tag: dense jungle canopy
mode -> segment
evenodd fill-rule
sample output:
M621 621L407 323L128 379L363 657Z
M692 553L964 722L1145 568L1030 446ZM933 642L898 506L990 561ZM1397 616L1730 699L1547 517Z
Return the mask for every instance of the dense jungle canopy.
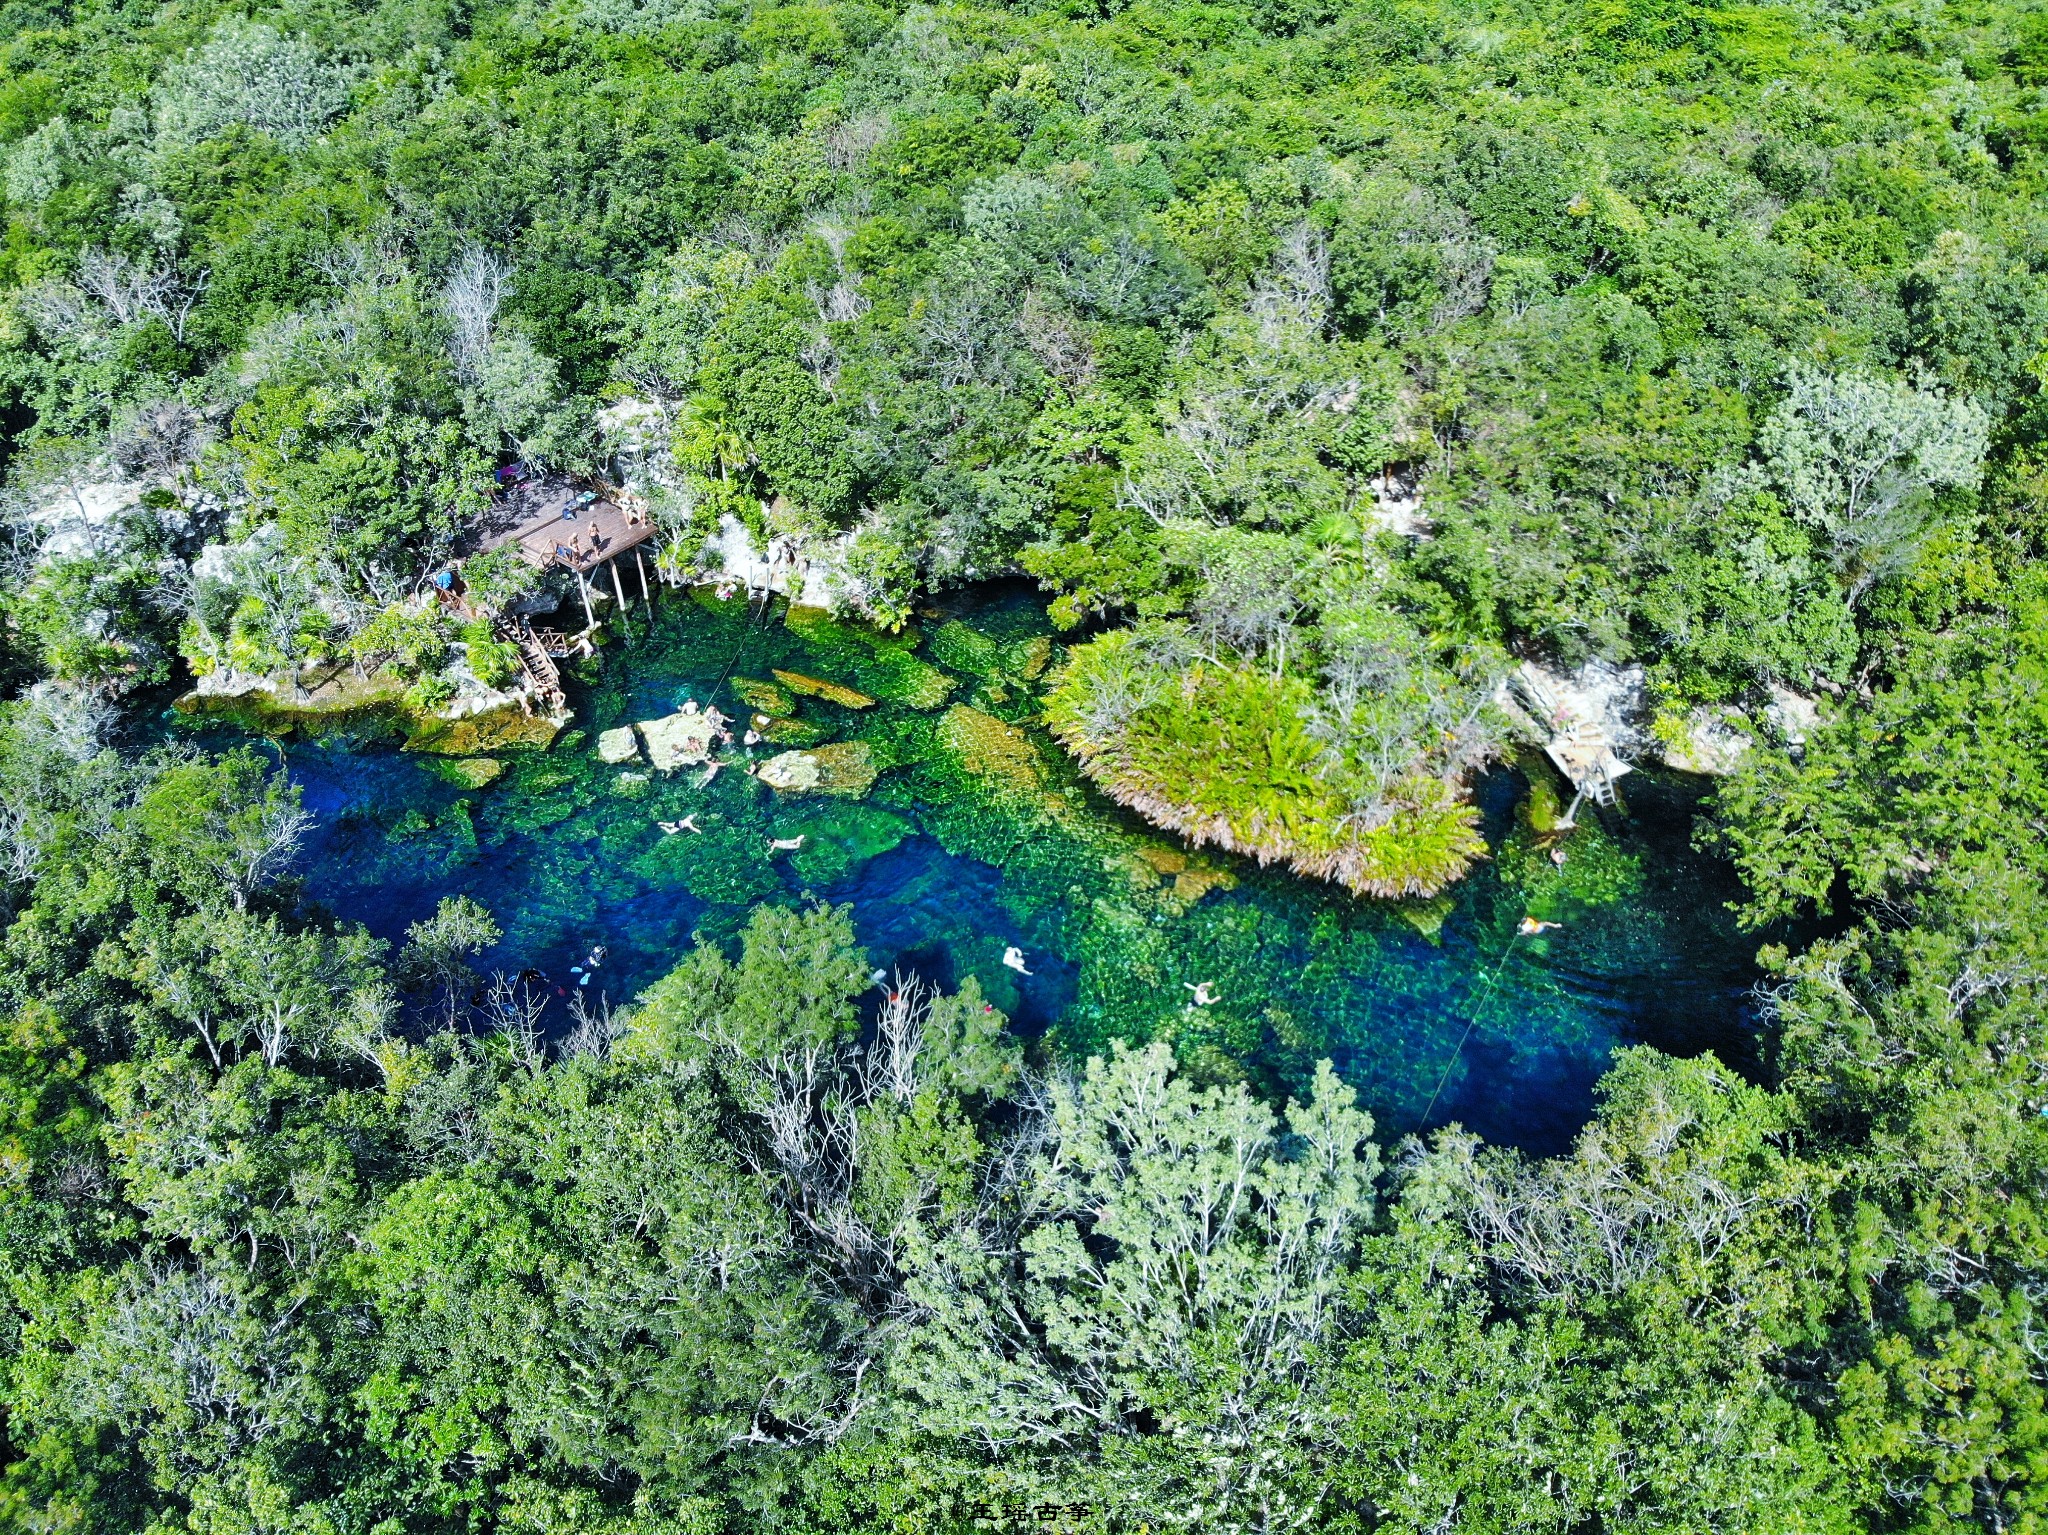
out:
M2040 1531L2048 1527L2048 576L2048 10L1970 0L1056 0L909 6L712 0L0 1L0 686L0 1524L31 1532L1318 1531ZM427 591L510 461L615 479L651 508L672 575L715 568L726 528L811 551L841 607L897 627L933 589L1022 572L1075 638L1048 719L1105 788L1165 824L1368 891L1437 889L1477 851L1468 782L1510 748L1492 699L1511 665L1640 664L1659 731L1716 710L1755 737L1699 833L1745 880L1749 920L1826 916L1824 938L1768 949L1760 1072L1629 1050L1572 1153L1539 1161L1450 1130L1396 1140L1327 1066L1280 1102L1149 1041L1070 1061L1019 1041L974 987L873 989L844 912L768 903L637 1001L555 1038L472 966L505 915L453 900L394 951L306 899L291 862L306 812L262 754L161 743L145 726L175 684L344 664L396 680L421 711L514 664L489 621L452 614ZM516 601L533 577L505 559L467 573L485 609ZM1816 711L1794 732L1763 707L1789 691Z

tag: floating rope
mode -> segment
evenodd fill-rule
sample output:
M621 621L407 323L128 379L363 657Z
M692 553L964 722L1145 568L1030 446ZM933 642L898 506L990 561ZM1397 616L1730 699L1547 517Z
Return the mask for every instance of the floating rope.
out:
M1492 1000L1504 971L1516 948L1528 932L1518 923L1516 933L1503 953L1487 982L1484 993L1475 1004L1464 1030L1445 1067L1416 1126L1418 1135L1426 1126L1429 1118L1487 1004ZM1522 922L1528 919L1528 905L1525 899Z
M753 608L750 590L748 619L738 643L720 675L707 696L707 702L713 702L719 690L725 685L750 641L758 630L765 630L767 615L772 612L775 594L772 589L766 589L758 615Z

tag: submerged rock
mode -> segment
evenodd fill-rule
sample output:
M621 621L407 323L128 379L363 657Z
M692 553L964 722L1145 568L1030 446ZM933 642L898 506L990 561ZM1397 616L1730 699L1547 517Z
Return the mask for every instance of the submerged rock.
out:
M771 716L787 716L795 709L794 699L787 690L773 682L748 677L734 676L729 681L734 693L755 712Z
M600 762L610 765L616 765L636 759L639 754L639 746L632 726L624 726L601 732L597 744L597 754Z
M955 678L913 656L905 649L880 652L872 660L861 663L856 672L859 680L877 696L920 710L932 710L942 706L958 685Z
M1431 898L1402 901L1394 905L1393 910L1398 917L1432 945L1441 945L1442 927L1456 904L1448 893L1441 893Z
M992 675L1003 663L1002 647L997 640L958 620L943 624L931 637L931 651L937 660L955 670L978 676Z
M940 720L938 736L941 743L956 755L965 770L978 777L991 780L1008 789L1035 796L1043 792L1046 782L1045 767L1034 744L1023 730L968 705L957 704L948 709Z
M863 741L832 742L812 749L781 753L762 765L756 775L760 781L782 794L816 793L856 798L866 795L878 775L871 747Z
M453 720L431 717L418 722L403 749L455 757L465 757L509 748L546 747L574 716L566 709L554 714L528 714L516 706L505 706L498 709Z
M773 669L772 674L778 682L793 692L816 697L853 709L863 709L873 706L876 701L874 697L831 681L780 669Z
M758 714L749 721L750 726L763 740L776 745L795 747L812 746L825 740L831 733L828 727L792 718L779 718Z
M677 713L660 719L639 722L636 728L645 744L648 760L653 767L665 771L704 762L709 756L715 733L711 718L703 712L690 711Z
M428 771L442 780L463 789L479 789L497 780L504 771L503 762L491 757L453 758L437 758L429 759L425 765Z

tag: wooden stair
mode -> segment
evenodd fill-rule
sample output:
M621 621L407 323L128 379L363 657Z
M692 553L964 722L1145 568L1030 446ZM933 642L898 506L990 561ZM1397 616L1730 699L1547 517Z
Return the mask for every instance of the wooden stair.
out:
M518 646L522 667L532 691L550 713L566 707L566 698L556 657L569 654L567 638L549 630L537 630L522 618L505 627L505 637Z

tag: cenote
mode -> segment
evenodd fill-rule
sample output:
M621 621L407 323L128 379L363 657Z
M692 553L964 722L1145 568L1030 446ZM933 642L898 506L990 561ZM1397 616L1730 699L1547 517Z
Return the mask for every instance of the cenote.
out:
M1636 1042L1748 1063L1757 936L1740 932L1726 907L1737 891L1724 865L1691 850L1697 787L1640 773L1625 781L1626 810L1582 814L1560 868L1527 826L1528 778L1509 766L1479 785L1491 857L1436 904L1401 908L1219 854L1194 854L1094 792L1032 720L1059 645L1029 588L995 583L940 601L900 637L839 624L815 612L671 593L571 676L577 720L545 750L504 751L495 782L465 789L445 759L401 750L363 730L278 738L276 748L318 820L302 865L308 895L395 944L446 895L465 894L488 906L505 931L483 969L541 971L557 1008L593 944L607 951L585 992L626 1004L700 939L729 940L760 901L847 904L876 968L913 971L950 989L970 974L1019 1031L1072 1058L1122 1039L1172 1038L1188 1070L1286 1094L1330 1056L1390 1138L1417 1128L1441 1079L1430 1125L1459 1121L1488 1139L1547 1154L1564 1148L1590 1113L1595 1082L1616 1048ZM862 798L782 797L734 767L700 787L701 772L599 762L600 732L672 712L689 698L747 716L741 689L779 669L843 684L878 700L859 710L812 695L794 699L785 742L864 741L878 778ZM1525 913L1561 925L1532 939L1516 932ZM1001 964L1010 945L1024 951L1028 977ZM1196 1008L1191 988L1205 981L1220 1000ZM229 726L184 722L217 743ZM690 815L702 835L660 829ZM794 853L769 844L803 836Z

